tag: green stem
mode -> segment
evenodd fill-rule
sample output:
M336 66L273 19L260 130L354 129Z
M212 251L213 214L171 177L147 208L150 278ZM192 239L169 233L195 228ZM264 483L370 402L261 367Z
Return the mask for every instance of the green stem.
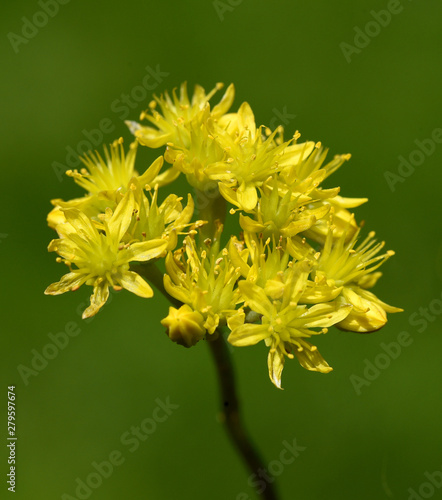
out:
M195 188L195 203L198 213L198 218L208 222L199 229L201 241L203 241L207 238L213 239L217 228L217 221L222 224L224 223L226 214L226 201L219 193L219 191L211 192L213 191L202 191Z

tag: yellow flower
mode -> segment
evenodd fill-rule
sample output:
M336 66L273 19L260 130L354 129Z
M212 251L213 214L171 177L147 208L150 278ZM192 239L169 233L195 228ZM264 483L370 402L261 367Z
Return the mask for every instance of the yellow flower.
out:
M285 154L289 155L291 140L278 145L274 141L277 131L273 132L268 138L264 134L263 126L258 129L249 128L233 139L228 133L218 130L217 139L227 154L226 158L207 166L204 172L209 179L219 181L219 189L222 196L228 201L239 208L248 212L252 211L256 206L258 199L257 187L262 186L263 182L283 168Z
M365 198L343 198L337 195L333 198L321 201L321 203L330 209L330 217L328 221L327 218L319 220L305 232L305 236L323 245L327 237L330 224L334 227L333 238L337 239L344 235L347 242L358 232L358 226L355 220L354 214L350 212L347 208L353 208L359 206L368 200Z
M75 182L90 194L96 194L109 191L113 192L126 187L134 174L134 165L137 147L137 142L131 144L127 156L123 147L123 139L121 138L112 143L109 149L104 145L104 158L97 152L88 152L85 156L80 158L85 166L80 172L76 170L69 170L65 173L74 178ZM159 165L158 171L161 166Z
M343 287L341 294L341 303L348 303L353 305L353 310L343 321L336 325L342 329L363 333L375 331L384 326L387 321L386 312L399 312L403 310L384 303L366 289L374 286L382 273L375 271L389 258L395 253L391 250L381 255L377 255L384 246L384 242L376 243L374 232L370 232L363 242L355 247L360 230L360 227L349 240L347 232L353 229L342 232L338 239L334 238L334 229L332 225L328 231L325 242L313 274L319 280L333 281L336 286Z
M305 210L309 211L314 210L322 216L316 215L316 222L303 230L306 236L322 244L324 243L328 228L328 222L323 216L330 211L332 224L336 227L334 235L338 238L345 230L348 238L352 236L356 230L357 226L352 215L347 209L356 207L366 202L367 198L344 198L338 195L340 188L324 189L320 187L321 183L339 168L343 163L351 158L350 154L335 155L333 159L324 165L329 150L324 148L319 141L313 147L311 143L306 147L298 161L287 161L278 176L278 190L283 195L290 190L293 194L293 197L297 197ZM349 223L354 230L350 232Z
M228 316L235 313L236 304L240 301L239 292L234 288L240 272L232 265L226 248L219 252L219 238L222 231L222 226L218 226L218 231L213 241L205 243L205 249L198 249L193 235L185 237L183 250L168 254L166 258L166 269L167 273L164 277L164 285L167 292L173 297L189 306L203 315L205 321L204 326L210 334L213 334L218 326L224 324Z
M184 209L180 201L183 199L174 194L170 194L158 207L158 186L154 190L150 201L142 189L136 189L136 200L137 204L136 215L131 226L128 231L132 239L141 241L150 240L167 237L169 241L167 249L172 250L176 247L178 235L189 225L194 211L194 201L189 193L187 205ZM191 227L199 227L203 223L197 220Z
M128 243L123 243L126 232L132 221L135 205L133 192L129 190L117 207L114 213L109 210L103 219L104 231L99 231L93 221L77 209L68 209L64 210L66 222L56 226L61 237L52 241L48 247L49 251L55 251L62 257L57 260L68 265L71 270L60 281L49 286L46 290L45 294L56 295L71 291L77 290L81 285L86 284L94 287L94 291L91 297L91 305L83 312L83 318L87 318L96 314L108 299L110 286L117 290L124 288L142 297L148 298L153 296L152 288L136 273L129 270L129 263L135 261L144 262L156 258L165 253L168 243L167 239L155 239L142 242Z
M292 267L298 263L290 258L289 244L291 240L280 238L277 244L269 238L265 242L262 236L258 237L254 234L246 232L243 243L232 237L229 246L229 254L233 265L238 269L242 276L263 289L268 297L273 300L280 300L286 292L289 285L289 278L292 273ZM313 304L332 301L340 295L343 287L338 287L332 282L328 283L324 280L318 280L312 281L308 278L303 292L299 298L298 303L305 304ZM317 253L309 255L312 266L318 255ZM305 255L298 260L304 260Z
M174 90L171 98L167 92L149 104L149 115L146 111L141 114L140 120L146 119L152 123L154 127L141 125L135 122L127 121L126 123L131 131L143 145L153 148L157 148L169 143L181 147L189 148L190 138L188 126L193 122L201 123L204 111L210 108L209 101L217 91L224 87L221 82L207 94L201 86L196 85L192 99L190 101L187 90L187 84L183 83L180 88L179 98ZM234 87L232 83L227 89L221 100L210 112L210 116L216 119L220 117L228 111L234 99ZM161 113L156 110L157 103L160 107Z
M134 168L137 146L136 141L129 146L129 151L126 155L123 146L123 138L112 143L109 149L104 145L104 158L97 152L90 152L80 159L86 167L79 171L75 170L67 170L67 175L74 178L75 182L87 191L87 195L81 198L77 198L66 202L60 199L56 199L51 201L55 208L48 215L48 225L55 229L60 222L64 222L63 209L75 208L85 213L88 217L95 218L107 208L115 209L118 202L127 191L131 183L135 182L143 187L146 185L159 186L166 184L169 180L168 170L162 174L158 175L163 163L163 157L157 158L142 175L138 175Z
M161 324L167 328L167 334L171 340L185 347L190 347L194 345L205 336L206 330L203 325L204 323L204 318L199 312L193 311L189 305L185 304L178 309L170 306L168 316L161 321Z
M282 197L278 188L278 177L275 175L272 182L268 182L264 183L261 189L261 195L253 212L254 219L241 214L239 219L241 227L244 231L262 233L264 237L273 236L278 239L281 235L285 237L291 237L312 227L318 219L323 218L328 212L330 207L323 204L308 203L312 201L307 195L309 191L305 189L305 194L301 195L297 193L293 193L291 189L287 189ZM310 191L314 189L312 184Z
M345 318L351 310L351 306L343 305L333 302L318 304L309 308L305 305L298 304L300 298L305 290L311 265L306 261L296 263L290 270L283 294L279 300L270 300L267 294L262 288L248 280L240 281L238 285L246 306L261 316L261 324L245 323L245 314L240 312L228 321L231 332L227 341L236 346L243 346L254 345L263 339L270 348L268 359L269 377L276 387L281 388L281 376L286 356L292 358L297 357L301 365L308 370L328 373L332 369L318 352L316 347L305 340L311 336L326 332L327 327L334 325ZM317 327L323 328L319 332L311 329Z
M188 139L185 146L178 143L169 143L166 149L165 156L165 160L169 163L173 164L173 168L179 173L181 172L185 174L189 184L200 191L204 191L212 187L217 184L206 175L206 169L211 165L223 159L227 158L227 154L223 149L215 137L217 135L212 130L208 128L211 121L209 107L204 110L202 119L203 123L195 125L192 123L186 127L186 132Z

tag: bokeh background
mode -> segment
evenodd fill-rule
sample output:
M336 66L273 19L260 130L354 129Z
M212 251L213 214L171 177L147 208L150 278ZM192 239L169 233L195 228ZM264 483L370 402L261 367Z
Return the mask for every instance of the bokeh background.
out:
M78 197L82 189L60 174L69 146L75 150L104 119L107 127L97 145L120 137L131 140L122 118L136 119L151 97L152 91L133 90L141 85L149 67L164 73L153 92L172 89L185 80L211 88L217 81L236 84L235 110L244 99L252 105L258 123L277 125L282 115L288 135L300 130L304 139L323 141L332 154L352 152L352 158L329 182L341 186L344 195L371 199L355 212L397 255L383 267L384 275L375 292L388 303L405 308L405 313L390 316L388 325L376 334L360 336L331 329L317 344L334 371L327 376L305 371L295 362L287 363L283 378L285 391L277 391L268 380L265 346L233 350L245 419L277 481L282 499L397 499L420 498L442 498L442 397L441 329L442 299L441 180L442 144L424 142L441 128L442 40L440 1L265 1L261 0L110 2L65 1L51 18L40 15L44 4L55 13L54 2L23 1L1 5L1 137L2 153L0 209L1 320L1 443L2 498L6 496L6 385L15 385L18 416L16 499L62 499L256 499L245 469L232 448L217 417L219 388L206 343L187 350L170 342L159 322L169 307L162 297L147 301L125 292L112 295L112 302L89 323L80 319L90 289L57 297L43 296L44 287L57 280L63 270L45 249L53 234L44 221L52 198ZM154 413L159 399L177 406L147 439L123 443L128 432ZM416 141L427 143L427 153L413 156L419 165L391 187L385 173L398 174L400 155L407 159L418 149ZM78 480L100 483L93 466L113 456L120 460L95 489L76 492ZM387 363L381 344L395 342L403 331L410 333L409 345ZM281 451L295 440L304 449L292 464L278 466ZM77 334L56 356L47 344L66 328ZM387 364L356 390L369 363ZM139 166L155 158L155 153L142 151ZM130 109L121 108L122 94L132 95ZM37 361L43 350L54 359ZM436 471L434 486L424 475ZM33 20L42 27L28 26Z

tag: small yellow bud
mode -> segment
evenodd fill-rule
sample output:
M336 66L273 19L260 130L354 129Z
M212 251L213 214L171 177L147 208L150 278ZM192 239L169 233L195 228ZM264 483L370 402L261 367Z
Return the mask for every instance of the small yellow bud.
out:
M161 321L161 324L167 328L167 334L171 340L185 347L190 347L194 345L205 336L206 331L203 326L204 322L204 318L199 312L192 310L190 306L185 304L178 309L170 306L168 316Z

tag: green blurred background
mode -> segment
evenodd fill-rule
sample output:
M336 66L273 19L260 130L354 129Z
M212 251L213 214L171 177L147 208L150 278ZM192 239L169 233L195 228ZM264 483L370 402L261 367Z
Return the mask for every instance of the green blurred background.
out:
M26 18L31 20L44 4L26 0L1 6L2 183L0 220L1 304L2 311L0 412L2 443L6 442L6 386L15 384L18 416L16 499L88 498L75 495L77 477L83 481L117 449L123 462L89 494L92 499L257 499L243 465L232 448L218 419L218 384L205 342L187 350L170 342L159 322L169 307L161 296L149 301L124 292L112 295L112 303L90 322L82 322L80 312L91 290L55 297L43 296L44 287L58 279L63 270L45 249L53 234L44 221L52 199L77 197L82 190L67 178L60 180L52 165L66 163L67 146L74 148L105 118L112 132L102 135L106 143L120 136L130 139L116 101L142 84L148 66L166 73L155 89L156 94L187 81L210 89L217 81L236 84L235 110L244 99L252 105L258 123L277 124L282 114L288 135L299 129L306 140L321 140L333 154L351 152L353 156L329 182L342 187L342 195L370 198L356 213L397 255L384 266L384 275L375 291L383 300L406 310L391 317L385 329L372 335L360 336L332 329L316 343L334 371L327 376L305 371L295 362L288 362L283 377L284 392L276 390L268 379L264 345L233 350L246 421L277 480L282 499L412 499L411 488L424 498L442 498L442 488L430 484L424 474L442 470L442 338L440 333L442 306L442 253L440 195L442 144L434 144L413 173L390 188L384 173L397 173L401 155L407 158L442 125L441 2L385 1L267 1L259 0L122 2L117 5L100 0L65 2L53 18L36 15L37 33L25 27L26 39L19 40ZM396 342L402 330L409 333L413 342L357 392L354 375L362 378L368 362L383 362L381 343ZM139 446L123 444L125 434L155 412L158 398L178 406ZM79 334L45 366L24 376L18 372L31 368L35 351L53 356L49 338L69 327ZM306 448L291 465L277 465L285 443L294 441ZM128 118L135 120L152 96L149 90L145 101L134 102ZM359 29L368 30L371 38L357 37L360 48L344 56ZM6 444L1 459L2 497L6 498ZM390 8L393 13L380 18L385 26L374 23L373 13ZM157 156L144 150L140 156L141 165Z

